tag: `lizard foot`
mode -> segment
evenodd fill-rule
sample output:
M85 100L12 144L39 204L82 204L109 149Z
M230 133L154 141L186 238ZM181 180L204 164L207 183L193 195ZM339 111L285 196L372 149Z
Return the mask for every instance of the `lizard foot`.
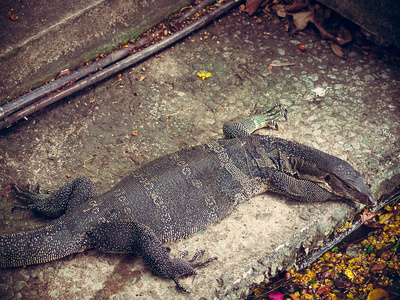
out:
M42 194L40 186L39 185L36 192L31 192L31 187L29 184L26 192L21 190L16 186L12 187L18 197L28 204L26 205L17 205L13 206L11 211L18 210L32 210L49 217L57 217L65 213L66 211L78 206L82 203L91 199L96 194L93 183L87 178L79 178L66 184L53 193L47 190L47 194Z
M33 193L31 184L27 184L27 192L23 191L15 185L12 186L12 188L16 194L18 198L27 203L26 205L14 205L11 209L12 214L15 210L34 210L36 206L35 203L39 197L40 198L49 197L46 195L42 195L41 189L41 185L37 185L36 192L34 192ZM50 194L50 191L48 189L47 194Z
M278 126L275 119L282 116L287 120L287 109L282 107L279 103L270 109L263 113L258 114L254 115L249 118L237 118L230 121L224 124L223 129L224 134L227 139L236 138L242 136L250 136L254 132L259 129L263 128L272 127L278 130Z
M187 261L192 265L193 268L199 268L205 266L211 262L218 259L218 257L213 257L206 260L206 261L194 263L198 258L198 257L202 256L205 252L204 250L198 250L191 259ZM187 251L186 254L181 257L183 258L187 255ZM184 251L183 255L185 253Z
M278 123L274 120L282 116L287 122L287 109L283 107L280 103L278 103L271 108L264 112L259 114L261 118L265 118L261 121L264 122L264 127L272 127L276 130L278 130Z
M198 273L193 269L203 267L207 265L211 262L218 259L217 257L213 257L206 260L206 261L194 263L200 256L204 254L205 250L198 250L190 260L186 260L185 258L188 252L184 251L181 256L181 258L176 258L172 259L173 268L175 273L170 277L175 283L177 288L183 292L190 293L190 291L184 288L179 282L177 278L181 276L194 275Z

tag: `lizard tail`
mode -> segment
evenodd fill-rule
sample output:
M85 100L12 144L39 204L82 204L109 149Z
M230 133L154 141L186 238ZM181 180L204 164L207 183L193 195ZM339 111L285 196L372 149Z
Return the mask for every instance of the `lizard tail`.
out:
M52 225L48 225L28 232L0 236L0 268L15 267L37 264L43 263L58 259L74 253L82 251L89 247L89 242L86 235L81 235L73 234L67 229Z

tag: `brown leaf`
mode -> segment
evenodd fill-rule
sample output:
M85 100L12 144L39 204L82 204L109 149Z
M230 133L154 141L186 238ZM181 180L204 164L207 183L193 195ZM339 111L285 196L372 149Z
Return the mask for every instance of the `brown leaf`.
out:
M251 16L255 13L260 5L263 1L264 0L246 0L246 7L245 11Z
M374 272L378 272L382 270L386 267L386 263L378 263L380 264L375 264L371 267L371 271Z
M331 288L327 286L323 286L319 288L316 292L317 294L321 296L322 295L324 295L330 292L331 290Z
M288 12L292 12L301 11L303 9L307 8L308 4L304 3L296 3L289 5L285 6L285 10Z
M298 31L305 29L309 22L313 23L320 33L323 39L327 39L336 40L334 36L329 33L322 25L323 18L319 17L316 17L316 15L314 12L314 7L312 11L302 12L291 14L287 14L292 16L292 23L295 28L291 28L290 33L291 34L292 34Z
M343 52L342 53L342 49L339 45L335 44L332 43L331 46L331 48L336 55L340 57L345 58L345 56Z
M295 294L289 294L289 295L292 299L293 300L301 300L301 298Z
M372 220L374 217L375 219L376 213L370 212L369 210L365 209L362 214L361 216L361 220L363 224L364 223L369 220Z
M352 41L352 36L350 32L345 27L341 26L340 27L340 32L338 33L338 37L336 39L339 45L341 45L341 46L351 41Z
M295 27L295 32L305 29L308 24L308 22L313 22L314 14L314 12L312 11L308 11L306 12L302 12L296 13L292 15L293 19L293 24Z
M316 27L319 31L321 35L322 38L324 39L328 39L335 40L334 36L327 32L320 23L316 22L313 22Z
M276 13L279 17L284 18L286 17L286 11L283 5L278 5L276 8Z

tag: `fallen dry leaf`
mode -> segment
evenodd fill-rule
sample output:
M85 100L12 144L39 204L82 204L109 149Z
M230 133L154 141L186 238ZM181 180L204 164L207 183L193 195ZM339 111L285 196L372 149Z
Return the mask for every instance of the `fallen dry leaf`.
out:
M324 295L330 292L331 290L331 288L325 285L325 286L320 287L316 292L318 295Z
M313 22L314 14L314 12L312 11L309 11L305 12L301 12L293 14L291 14L293 18L293 24L295 27L295 31L291 33L293 33L305 29L309 22Z
M370 270L373 272L378 272L382 270L386 267L386 263L380 263L373 265Z
M387 300L389 296L387 292L384 290L380 288L379 288L372 290L368 295L367 300Z
M351 41L352 41L352 36L350 32L345 27L341 26L340 27L340 31L336 39L339 45L341 45L341 46Z
M255 13L260 5L264 0L246 0L246 7L245 11L251 16Z
M292 299L293 300L301 300L301 298L295 294L289 294L289 295Z
M307 8L308 4L304 3L293 3L293 4L285 6L285 10L288 12L294 12L301 11L303 9Z
M314 12L314 8L311 11L295 13L288 13L288 15L292 17L292 20L289 19L289 22L293 25L289 32L290 34L294 34L295 32L300 31L306 28L309 22L313 23L320 33L322 38L325 39L336 40L334 36L329 33L322 25L323 18L321 18L319 14L317 18Z
M286 17L286 11L284 5L278 5L276 8L276 13L279 17L284 18Z
M334 36L327 32L323 26L319 23L317 22L313 22L313 23L319 31L321 35L322 38L324 39L328 39L335 40Z
M370 212L369 210L365 209L364 208L363 214L362 212L361 219L362 223L364 223L369 220L372 220L374 217L375 219L376 213Z
M341 47L339 45L331 43L331 48L335 54L336 55L340 57L345 58L345 56L343 52Z
M381 224L385 224L393 215L393 213L387 213L385 214L380 216L379 219L379 223Z

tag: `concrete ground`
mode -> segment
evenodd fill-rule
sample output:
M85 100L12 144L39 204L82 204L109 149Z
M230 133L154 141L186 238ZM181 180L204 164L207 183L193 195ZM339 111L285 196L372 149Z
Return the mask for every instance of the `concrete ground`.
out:
M153 159L192 145L208 142L221 137L223 123L237 116L249 116L256 107L265 109L278 102L288 108L288 122L280 121L278 130L265 132L312 146L348 161L360 172L375 192L383 180L400 172L399 69L372 56L365 56L356 49L351 50L346 61L334 55L329 44L317 37L301 33L291 38L284 30L283 25L264 18L256 19L235 11L172 47L104 82L54 105L1 133L0 140L0 184L3 196L0 205L1 234L25 231L47 222L31 212L9 211L17 201L13 193L8 193L9 184L39 183L45 188L55 189L77 177L88 176L95 182L99 192L105 191L136 168ZM218 256L218 260L199 270L197 275L181 280L181 284L193 292L189 295L180 295L172 281L154 276L138 257L130 255L112 255L90 250L57 261L35 266L2 270L0 274L0 293L7 299L135 299L236 299L244 297L250 283L263 281L277 272L292 267L298 253L319 244L327 235L350 218L353 212L347 204L336 202L320 204L303 204L281 196L266 193L239 206L229 217L190 238L167 244L173 257L187 249L190 256L198 249L206 250L205 257ZM204 70L212 76L202 81L196 74ZM272 64L295 63L291 66L267 68ZM299 44L305 45L306 51L299 51Z

